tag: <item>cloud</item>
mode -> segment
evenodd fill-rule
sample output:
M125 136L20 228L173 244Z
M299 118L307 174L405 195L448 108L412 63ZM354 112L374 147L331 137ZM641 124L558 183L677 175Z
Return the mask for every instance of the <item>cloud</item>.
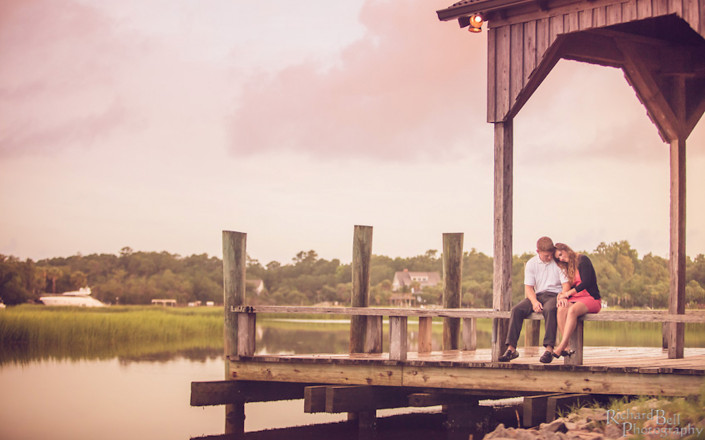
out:
M468 34L452 24L438 22L434 10L446 6L446 2L431 3L421 0L388 1L370 0L363 6L359 19L368 32L341 53L337 65L325 69L320 61L309 61L288 67L273 74L252 78L242 94L232 119L230 149L235 154L254 154L265 151L288 150L323 157L366 157L401 160L435 157L451 154L459 148L472 147L473 124L485 126L485 39ZM473 64L473 55L477 55L477 63Z
M104 138L120 126L127 120L125 110L117 101L110 106L95 113L82 115L81 117L74 117L67 120L58 122L50 126L46 125L38 128L24 129L20 126L9 127L7 131L0 136L0 157L8 157L39 150L45 151L53 146L58 148L68 145L92 145L95 140Z
M0 95L0 113L4 115L0 123L0 155L4 157L21 154L54 151L67 146L89 145L98 137L107 134L127 121L127 114L115 91L113 71L119 58L116 54L124 53L124 49L112 29L112 22L96 10L70 1L54 0L4 1L0 13Z

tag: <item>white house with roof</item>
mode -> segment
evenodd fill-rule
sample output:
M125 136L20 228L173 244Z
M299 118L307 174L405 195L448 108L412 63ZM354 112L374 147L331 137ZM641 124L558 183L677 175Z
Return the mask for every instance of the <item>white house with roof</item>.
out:
M417 286L420 289L427 287L435 286L441 282L441 276L439 272L411 272L404 268L404 271L396 272L392 284L392 290L397 291L402 290L406 287L410 288L412 293L414 293Z

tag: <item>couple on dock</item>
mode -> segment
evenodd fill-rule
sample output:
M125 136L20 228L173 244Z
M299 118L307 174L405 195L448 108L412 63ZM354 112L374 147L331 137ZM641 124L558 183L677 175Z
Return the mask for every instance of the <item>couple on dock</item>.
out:
M499 358L499 362L508 362L519 356L516 347L524 320L533 312L542 313L545 321L545 335L543 343L546 350L540 358L540 362L549 363L555 358L571 356L574 352L569 347L569 339L576 327L578 318L587 313L598 313L601 307L601 299L593 266L589 258L585 255L574 252L570 247L562 243L555 243L548 237L541 237L537 242L537 254L526 263L524 285L526 298L512 308L508 334L506 340L507 350ZM562 336L560 343L555 347L557 326Z

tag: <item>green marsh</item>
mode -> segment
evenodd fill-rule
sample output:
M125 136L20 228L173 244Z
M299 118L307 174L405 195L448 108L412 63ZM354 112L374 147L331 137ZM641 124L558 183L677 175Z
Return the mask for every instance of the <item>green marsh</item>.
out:
M169 308L150 306L115 306L97 309L52 307L24 305L0 310L0 364L11 362L25 362L43 359L53 359L165 358L175 353L186 354L195 358L221 355L223 347L223 307ZM257 353L344 353L348 350L349 332L349 321L346 316L306 315L279 315L258 315L257 326ZM657 347L661 345L661 323L589 322L585 324L585 344L589 346L634 346ZM687 324L686 329L686 347L705 347L705 324ZM477 323L478 348L489 348L491 339L491 320L481 318ZM433 350L440 350L443 320L434 319L433 332ZM418 321L411 318L408 329L410 350L416 350ZM388 326L385 319L384 349L388 349Z

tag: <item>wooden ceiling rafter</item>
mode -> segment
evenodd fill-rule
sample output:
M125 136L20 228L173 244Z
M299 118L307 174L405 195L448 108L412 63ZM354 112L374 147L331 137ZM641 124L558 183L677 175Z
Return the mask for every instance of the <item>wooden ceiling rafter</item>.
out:
M702 78L696 86L691 85L688 90L691 91L696 87L700 89L700 93L689 93L687 97L690 99L695 99L697 100L690 111L690 113L687 117L685 129L689 134L693 131L703 114L705 114L705 80Z
M585 31L578 34L573 34L569 36L568 40L564 45L561 55L565 59L601 65L610 67L621 68L624 62L624 56L617 46L613 37L589 31Z
M623 68L624 73L627 80L635 91L639 99L645 107L650 118L656 125L660 135L663 140L670 143L672 139L678 139L683 130L679 119L674 111L670 101L664 92L664 88L662 83L644 61L645 55L642 48L640 48L634 43L619 39L616 43L626 58Z
M626 79L646 109L649 117L656 126L661 137L666 142L690 134L705 111L705 63L704 48L678 46L660 39L607 29L595 29L559 36L545 55L537 69L528 80L524 89L519 94L508 116L516 115L560 58L622 69ZM677 110L679 101L688 99L682 110ZM680 96L680 89L684 90L686 98ZM681 88L676 86L683 83Z

